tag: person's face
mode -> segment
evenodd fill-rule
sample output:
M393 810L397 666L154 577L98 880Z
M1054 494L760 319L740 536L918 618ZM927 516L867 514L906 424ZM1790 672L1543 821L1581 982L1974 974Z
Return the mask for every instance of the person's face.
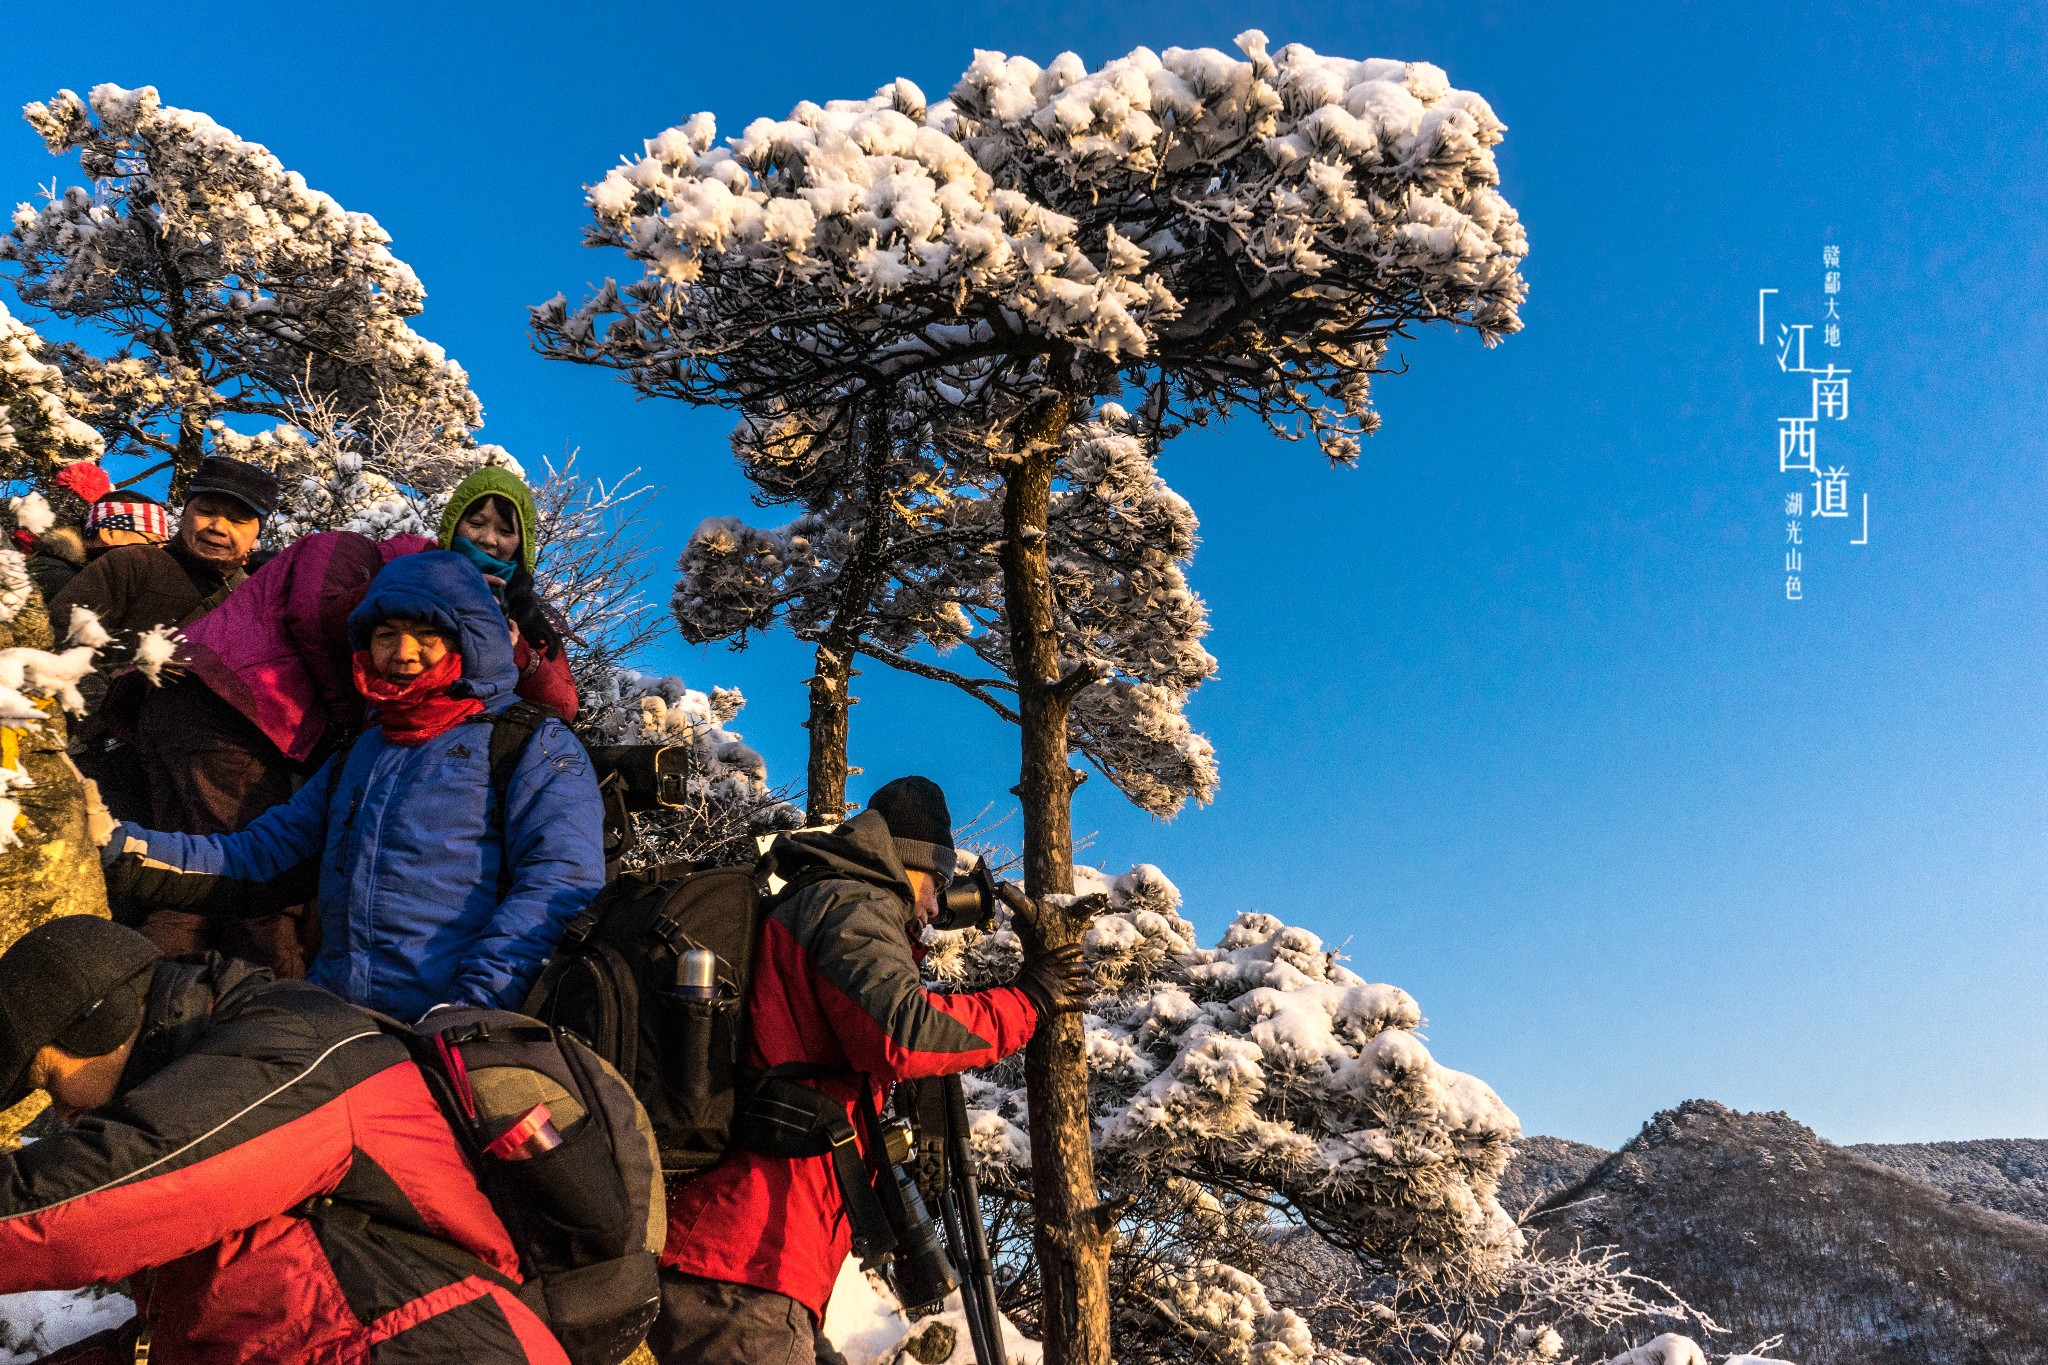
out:
M241 564L256 544L260 531L260 521L252 509L235 499L211 493L202 493L194 496L185 503L180 519L179 538L188 553L221 567L233 567Z
M451 652L452 645L440 628L432 624L404 619L393 619L378 624L372 632L370 643L371 664L375 672L387 682L405 684L439 663Z
M458 522L457 532L493 558L509 561L517 561L521 540L515 516L500 497L488 496L476 500Z
M914 894L914 903L912 920L914 933L920 932L934 922L939 912L938 883L931 874L917 869L906 869L905 875Z
M161 543L162 538L131 529L99 528L92 533L92 548L110 548L128 545Z
M32 1062L30 1076L32 1084L48 1093L60 1121L68 1122L79 1115L102 1107L112 1102L136 1039L132 1035L127 1042L113 1052L94 1058L77 1058L52 1045L41 1048Z

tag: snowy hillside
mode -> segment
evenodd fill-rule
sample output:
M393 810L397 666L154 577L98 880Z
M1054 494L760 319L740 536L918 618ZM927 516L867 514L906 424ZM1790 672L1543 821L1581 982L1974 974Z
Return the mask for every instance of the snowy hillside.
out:
M1908 1144L1857 1144L1846 1149L1871 1161L1943 1191L1962 1202L2048 1224L2048 1139L1994 1139L1988 1140Z

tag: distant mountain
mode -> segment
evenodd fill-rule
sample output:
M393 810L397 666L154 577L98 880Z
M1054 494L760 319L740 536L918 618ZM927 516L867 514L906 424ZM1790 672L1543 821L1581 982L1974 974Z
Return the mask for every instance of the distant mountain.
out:
M2001 1139L1913 1144L1857 1144L1844 1149L1947 1193L1955 1199L2048 1225L2048 1139Z
M1781 1333L1785 1342L1772 1353L1805 1365L2041 1365L2048 1360L2048 1227L1977 1206L1861 1155L1825 1142L1783 1114L1741 1114L1709 1101L1692 1101L1654 1117L1623 1149L1597 1161L1576 1181L1555 1187L1525 1223L1540 1251L1545 1246L1612 1244L1625 1251L1632 1269L1666 1282L1729 1330L1714 1346L1733 1351ZM1556 1180L1597 1149L1552 1140L1526 1144L1518 1192ZM1935 1173L1960 1180L1960 1171L2005 1168L1943 1156ZM1627 1346L1627 1342L1574 1343L1594 1360Z

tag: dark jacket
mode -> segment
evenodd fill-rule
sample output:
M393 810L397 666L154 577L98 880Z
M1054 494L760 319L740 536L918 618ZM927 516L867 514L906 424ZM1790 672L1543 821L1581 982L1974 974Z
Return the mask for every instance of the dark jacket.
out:
M800 889L779 899L760 930L747 1002L748 1066L759 1068L795 1063L848 1070L863 1078L810 1082L845 1102L853 1123L859 1084L868 1084L879 1107L888 1085L900 1080L949 1074L986 1066L1024 1046L1037 1026L1036 1007L1014 986L952 995L925 991L909 939L912 896L882 816L868 811L830 832L783 836L772 848L777 873ZM756 1286L787 1295L821 1316L852 1238L829 1155L789 1160L734 1150L711 1169L670 1192L668 1237L662 1263L687 1274Z
M485 714L414 747L391 743L374 724L294 795L233 835L191 836L120 825L114 838L109 890L134 904L263 914L306 897L305 875L316 869L322 946L307 978L358 1004L411 1020L440 1002L518 1009L564 929L604 883L602 808L589 758L567 727L552 718L541 723L509 777L502 804L489 776L490 716L512 705L516 680L508 628L479 573L457 554L434 552L397 558L376 576L350 627L396 616L437 622L457 638L464 667L454 691L483 701Z
M517 1299L518 1257L402 1043L326 992L215 956L161 964L150 988L143 1032L113 1103L0 1160L0 1293L79 1287L131 1277L157 1362L315 1362L362 1365L432 1360L477 1365L565 1365L567 1359L541 1322ZM374 1220L300 1217L295 1211L321 1195ZM432 1239L380 1235L379 1226L432 1234Z
M27 571L41 592L46 603L52 601L56 596L86 564L86 553L81 534L76 528L68 526L54 526L37 538L34 550L27 558Z
M161 625L183 625L200 614L200 609L240 582L244 575L239 567L225 575L209 562L192 555L175 539L163 545L118 546L93 559L49 603L53 627L60 641L68 634L72 607L88 607L115 639L119 661L125 662L132 650L134 637Z

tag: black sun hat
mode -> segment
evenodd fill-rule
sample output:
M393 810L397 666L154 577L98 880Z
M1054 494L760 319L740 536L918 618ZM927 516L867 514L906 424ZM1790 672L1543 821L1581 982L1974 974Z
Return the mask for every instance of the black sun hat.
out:
M37 1051L52 1044L76 1057L100 1057L120 1047L141 1024L147 987L161 955L149 939L132 929L92 915L68 915L37 925L0 954L0 1110L14 1106L30 1093L29 1073Z

